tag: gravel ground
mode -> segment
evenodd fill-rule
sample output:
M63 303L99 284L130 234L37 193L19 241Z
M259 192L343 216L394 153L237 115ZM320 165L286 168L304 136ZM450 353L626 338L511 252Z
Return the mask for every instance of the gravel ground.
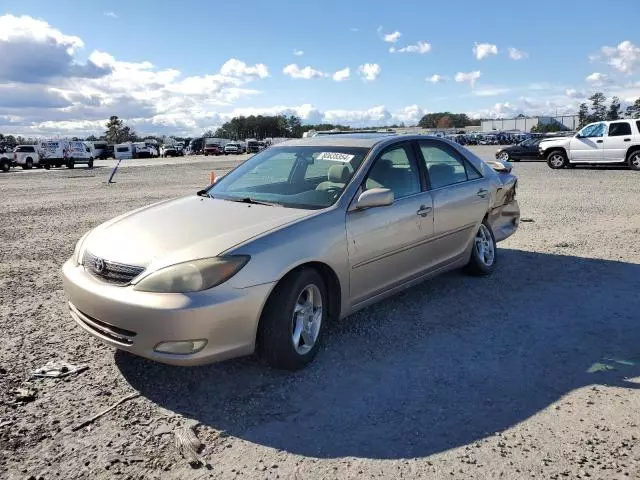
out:
M640 174L623 169L604 168L552 171L544 163L524 162L516 164L523 221L517 234L501 244L499 268L491 278L470 278L454 271L329 326L324 348L311 367L294 374L270 370L252 357L191 369L160 365L113 350L85 334L69 317L61 287L60 267L83 232L118 214L161 199L188 194L205 185L210 169L225 170L232 159L179 159L160 166L132 166L119 170L115 185L106 185L109 168L0 173L0 190L3 203L0 226L0 479L266 478L299 479L334 478L545 478L640 478L640 212ZM174 430L191 426L204 446L201 455L205 465L195 469L175 450ZM63 379L29 379L30 372L51 360L65 360L90 369ZM88 426L73 432L72 427L136 391L141 393ZM479 147L475 151L488 158L495 149Z

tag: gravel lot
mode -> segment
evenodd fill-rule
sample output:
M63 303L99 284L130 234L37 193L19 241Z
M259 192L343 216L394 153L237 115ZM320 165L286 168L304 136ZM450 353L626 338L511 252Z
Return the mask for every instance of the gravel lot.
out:
M516 163L523 222L516 235L501 244L499 269L491 278L470 278L455 272L425 283L329 327L324 349L310 368L294 374L270 370L252 357L189 370L161 365L112 350L85 334L69 317L61 287L60 266L72 253L75 241L87 230L120 213L165 198L189 194L206 184L209 170L223 172L237 158L209 157L130 163L118 172L114 186L105 184L111 170L104 164L95 169L14 171L0 175L2 206L0 227L0 479L266 478L296 479L335 478L545 478L640 478L640 174L623 169L602 168L553 171L541 162ZM175 450L173 431L191 425L202 442L205 465L195 469ZM29 379L31 371L51 360L64 360L91 368L63 379ZM71 428L135 391L141 393L82 430ZM474 149L489 158L495 147Z

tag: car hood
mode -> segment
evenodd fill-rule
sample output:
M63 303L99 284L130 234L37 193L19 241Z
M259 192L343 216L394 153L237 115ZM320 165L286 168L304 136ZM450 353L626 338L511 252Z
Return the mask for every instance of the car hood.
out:
M316 211L235 202L196 196L162 202L130 212L105 223L93 230L87 237L82 246L82 252L89 251L94 255L111 261L129 265L158 268L194 259L217 256L233 247L262 234L316 213Z

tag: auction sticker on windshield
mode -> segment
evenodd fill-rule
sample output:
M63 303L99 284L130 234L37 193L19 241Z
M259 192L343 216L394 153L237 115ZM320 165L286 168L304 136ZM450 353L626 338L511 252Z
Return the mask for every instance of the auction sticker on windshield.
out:
M316 160L324 160L344 162L346 163L351 161L356 155L337 152L321 152L316 158Z

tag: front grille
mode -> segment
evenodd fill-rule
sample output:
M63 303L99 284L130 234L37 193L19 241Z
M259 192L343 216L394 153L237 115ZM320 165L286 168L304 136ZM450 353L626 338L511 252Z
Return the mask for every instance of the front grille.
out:
M144 271L144 267L121 264L119 263L106 260L94 255L87 251L84 255L83 260L83 264L86 270L92 275L108 283L120 286L127 285L136 277Z
M134 341L133 339L138 334L132 331L110 325L100 321L78 310L72 305L70 304L70 309L76 313L78 319L87 327L91 330L99 334L123 345L133 345Z

